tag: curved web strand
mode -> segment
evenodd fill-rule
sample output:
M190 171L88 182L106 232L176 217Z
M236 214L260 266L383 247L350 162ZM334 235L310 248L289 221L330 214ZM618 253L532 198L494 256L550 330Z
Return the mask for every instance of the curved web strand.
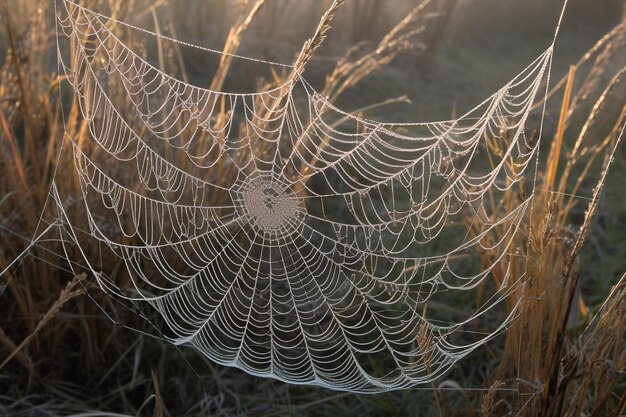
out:
M286 85L258 93L243 94L227 93L201 88L179 81L152 65L125 45L101 20L100 16L72 3L65 2L67 15L60 23L64 34L73 41L76 60L87 60L97 73L108 75L111 81L123 88L139 123L150 132L153 139L161 139L171 146L183 151L193 163L205 168L210 167L217 158L212 155L213 146L218 146L221 152L245 154L246 148L258 146L259 141L277 142L290 100L281 100L290 90L290 86ZM250 163L249 158L233 158L233 162ZM237 122L243 117L247 123L241 125Z
M352 392L380 392L428 383L441 376L459 360L500 333L515 315L515 310L502 321L489 326L491 313L521 282L511 282L510 262L515 250L513 243L523 224L534 195L526 186L539 145L525 137L526 120L551 63L552 47L480 105L457 119L437 122L393 124L356 117L336 107L299 76L276 88L254 93L213 91L185 83L150 63L136 47L121 40L113 20L68 0L57 0L59 60L88 129L80 138L66 134L81 192L80 198L55 200L61 213L75 209L83 221L63 222L76 246L97 245L116 255L126 268L116 273L92 259L85 259L102 289L113 296L151 305L167 339L177 345L190 345L217 363L238 367L251 374ZM456 315L437 315L437 308L485 283L496 269L505 279L478 308L460 310ZM488 200L496 201L509 189L528 195L502 215ZM480 252L490 253L490 264L475 262ZM140 28L140 35L158 36Z

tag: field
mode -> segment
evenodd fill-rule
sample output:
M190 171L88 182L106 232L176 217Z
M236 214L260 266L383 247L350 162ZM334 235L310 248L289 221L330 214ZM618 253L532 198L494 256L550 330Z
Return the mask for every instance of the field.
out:
M477 235L489 229L485 244L461 265L470 272L495 265L486 279L470 292L432 297L422 311L443 323L452 323L477 311L510 280L505 299L472 325L476 337L493 322L511 321L492 339L457 362L442 376L416 387L377 394L358 394L252 376L238 369L219 365L190 347L166 343L165 320L144 305L109 295L100 288L93 271L99 268L126 294L134 294L132 273L126 272L114 248L101 248L89 231L79 201L93 202L73 169L76 157L84 153L105 165L107 160L92 145L93 130L57 59L54 0L0 0L0 376L0 416L372 416L623 416L626 411L626 201L623 196L626 155L623 133L626 120L626 11L619 0L569 0L555 46L549 85L542 83L523 127L530 144L538 142L536 164L515 187L489 191L484 195L485 218L460 211L461 224L447 224L440 238L441 249L455 238L455 227ZM457 119L506 84L545 51L552 42L563 3L555 0L348 0L336 9L332 0L267 0L231 2L224 0L97 0L77 2L102 13L168 37L254 59L248 60L195 48L116 24L120 38L165 72L199 87L236 93L281 90L292 75L291 69L262 61L296 65L313 88L338 107L355 116L378 121L411 122ZM507 223L497 223L529 196L533 194L532 209L524 216L507 252L524 260L502 266L496 237L507 236ZM108 216L106 202L94 211L96 223L116 234L132 221ZM505 130L485 140L484 156L500 156L511 133ZM128 115L133 104L122 87L111 84L109 94ZM232 167L219 165L220 184L238 184ZM121 167L116 174L120 184L141 185ZM218 128L230 115L223 100L214 123ZM231 197L216 192L208 197L211 205L220 206ZM149 126L152 115L130 119L130 127ZM427 350L432 342L418 331L415 343ZM75 235L59 226L60 219L79 226ZM59 48L66 60L74 56L62 41ZM145 266L144 275L158 275L158 266ZM373 363L373 373L387 368L388 362ZM190 173L202 170L183 161ZM324 32L317 25L326 11ZM396 131L410 135L412 126Z

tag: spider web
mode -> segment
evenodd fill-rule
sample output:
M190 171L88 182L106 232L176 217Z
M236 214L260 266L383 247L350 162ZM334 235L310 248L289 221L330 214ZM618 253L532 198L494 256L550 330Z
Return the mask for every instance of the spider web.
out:
M495 324L491 314L524 279L510 277L512 257L524 258L523 249L514 244L532 204L534 173L539 141L528 139L523 131L531 109L549 73L553 46L481 104L457 119L425 123L384 123L346 113L322 96L297 73L282 85L255 93L222 92L191 85L163 72L117 36L115 27L138 29L66 0L57 1L59 64L89 130L78 138L65 131L64 148L71 152L81 196L64 196L63 185L54 183L52 196L66 243L76 245L101 288L113 297L153 307L167 340L177 345L190 345L217 363L237 367L251 374L354 392L380 392L433 382L466 355L501 333L515 316L517 307ZM481 306L439 315L436 311L480 286L492 290ZM512 189L524 197L507 208L505 215L486 200L497 201ZM125 267L115 273L87 248L113 253ZM503 271L504 280L494 286L488 279L494 270ZM477 262L478 253L489 251L491 263Z

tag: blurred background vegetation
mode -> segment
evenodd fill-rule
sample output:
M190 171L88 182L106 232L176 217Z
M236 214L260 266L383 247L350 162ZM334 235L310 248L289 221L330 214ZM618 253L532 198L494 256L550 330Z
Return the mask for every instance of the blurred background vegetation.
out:
M87 285L89 276L74 277L64 272L61 261L39 248L0 279L0 416L92 415L171 416L393 415L430 416L568 415L621 416L626 402L626 202L622 192L626 163L624 144L612 154L623 121L626 92L623 70L626 63L623 2L616 0L570 0L556 47L552 79L555 89L547 106L538 185L538 206L528 236L536 263L530 266L534 282L530 293L515 295L529 301L508 333L466 358L448 375L431 386L380 395L367 396L296 386L249 376L238 370L214 365L187 348L179 349L120 326L142 327L142 318ZM342 59L352 62L378 46L381 39L419 4L426 3L413 20L418 30L407 47L388 61L381 60L334 100L348 112L390 99L393 103L373 109L367 117L398 121L426 121L460 116L505 83L549 46L563 1L529 0L348 0L335 16L329 36L307 65L305 76L321 91L328 85L328 77ZM0 0L0 271L22 252L35 231L49 187L63 127L59 105L53 0ZM326 0L266 0L235 43L232 34L256 2L219 0L94 0L81 3L130 23L212 49L233 48L238 54L290 64L331 2ZM202 87L213 84L220 57L188 48L166 50L165 69ZM234 61L225 75L223 89L229 91L251 91L286 74L272 74L266 65ZM539 127L540 106L527 125L529 135ZM157 44L143 44L147 56L156 57ZM80 134L83 123L78 117L69 128ZM540 190L555 190L576 195L552 194ZM600 180L612 160L605 183ZM595 198L594 191L603 189L602 199ZM356 44L356 55L345 55Z

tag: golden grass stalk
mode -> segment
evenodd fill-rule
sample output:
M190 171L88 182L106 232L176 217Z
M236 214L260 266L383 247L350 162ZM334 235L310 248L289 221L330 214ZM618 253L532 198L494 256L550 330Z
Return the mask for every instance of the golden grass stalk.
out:
M4 114L4 112L0 112L0 126L2 130L2 135L9 147L11 151L12 156L12 160L15 165L16 170L21 183L24 187L28 187L26 172L21 154L18 148L18 145L14 135L11 131L9 124Z
M490 376L490 381L503 381L517 392L517 400L512 401L494 387L483 397L482 414L495 416L507 413L531 417L541 416L620 415L623 409L617 380L609 378L609 372L594 372L590 363L601 363L610 358L618 373L626 369L626 356L623 352L625 315L606 317L617 330L613 332L590 332L577 340L571 326L580 319L579 304L586 309L580 293L583 267L580 262L581 250L589 232L610 167L618 148L625 122L626 108L616 94L622 84L626 69L620 67L602 90L599 80L601 72L605 77L611 68L609 63L620 49L623 25L618 25L595 45L550 92L551 97L565 86L558 123L544 169L539 171L539 177L543 173L543 187L536 190L535 210L529 220L529 248L527 265L513 257L509 266L515 279L524 279L525 284L512 294L507 305L511 309L519 300L522 304L519 316L506 331L506 349L501 355L499 368ZM591 180L596 184L581 225L577 229L572 223L572 212ZM491 199L489 204L497 212L521 197L508 192L501 199L504 203ZM581 114L581 102L595 97L596 101L589 114ZM584 116L584 124L577 134L572 133L574 117ZM601 118L613 104L617 104L615 118L607 122ZM598 53L600 55L586 76L582 65ZM513 243L512 251L526 247L526 236ZM607 136L591 135L592 127L597 128L602 123ZM496 269L493 277L495 285L500 286L504 272ZM580 344L583 340L595 349L584 352ZM612 304L616 296L614 291L607 298L605 304ZM565 159L565 167L559 170L559 159ZM615 314L604 310L595 315ZM489 253L480 255L490 262ZM581 81L574 84L575 73Z
M317 50L322 44L326 38L327 34L331 27L331 23L336 13L345 2L345 0L334 0L333 2L323 15L317 27L313 36L305 42L302 49L294 63L292 78L303 73L305 67L308 62L313 56Z
M423 21L426 9L432 0L426 0L414 8L387 33L372 50L357 58L354 56L362 49L363 45L358 45L349 49L346 53L337 63L332 73L326 77L325 85L320 94L332 102L336 101L340 95L348 89L355 86L369 75L387 65L395 59L403 52L409 49L423 47L422 43L416 42L416 37L424 31L425 25ZM326 137L320 144L317 151L300 171L300 177L305 176L317 163L321 154L328 145L330 138ZM356 110L355 115L380 107L399 102L409 100L403 96L398 98L390 99ZM298 153L307 145L308 135L302 134L295 146ZM347 117L336 121L333 125L338 126L345 121ZM319 113L324 113L324 108L318 109Z
M28 372L30 377L34 372L33 364L32 360L28 354L18 347L5 333L0 326L0 345L2 345L6 351L10 352L18 361Z
M87 274L83 274L77 275L70 281L67 284L60 292L58 298L39 321L33 332L23 339L21 343L11 351L11 352L0 364L0 370L23 350L28 344L46 325L51 320L52 320L61 309L66 302L84 293L84 289L82 288L75 289L83 278L84 280Z
M621 22L598 40L573 66L574 70L578 71L594 57L598 55L598 54L603 55L608 51L609 52L616 49L615 47L624 41L619 39L624 37L624 22ZM550 100L560 89L564 87L567 82L569 74L568 73L559 80L550 90L546 97L541 99L537 103L533 105L532 110L538 110L542 107L545 100ZM595 65L593 66L597 71L605 69L605 66L601 65L603 60L597 59ZM575 108L575 106L580 100L575 100L573 103ZM590 80L588 76L586 80ZM578 93L577 97L581 95Z
M36 126L31 107L29 91L26 82L19 60L17 58L17 44L13 27L11 22L12 14L8 12L10 10L5 0L2 3L3 14L5 17L5 22L10 47L13 53L10 53L20 92L23 100L21 104L24 110L23 115L26 120L25 128L26 134L26 148L29 153L27 156L33 159L32 167L36 183L41 181L42 177L38 154L39 152L36 142Z
M160 390L159 381L157 372L154 368L151 370L152 382L154 391L155 401L155 417L164 417L163 406L163 399Z
M575 74L575 70L573 66L570 66L563 98L557 132L555 139L552 144L552 148L548 158L549 163L545 179L544 186L545 190L551 190L553 186L556 177L564 134L567 115L569 112L569 107Z
M211 90L220 91L224 83L232 62L233 56L237 51L240 45L244 33L254 18L265 3L265 0L256 0L249 9L247 13L242 10L237 20L229 30L225 43L218 68L212 80L210 87Z
M606 153L606 149L610 144L618 132L626 113L626 105L622 108L621 115L618 119L606 138L597 143L586 144L590 127L596 124L601 112L605 107L612 94L623 81L626 74L626 68L622 68L611 80L602 92L594 105L592 110L585 122L571 150L567 156L566 163L558 189L557 199L559 204L565 204L565 208L564 213L568 213L573 207L575 202L574 197L580 190L583 184L583 180L587 175L596 159ZM565 203L567 180L571 175L574 168L583 157L587 157L587 161L582 171L571 190L568 194L571 194Z
M349 49L345 56L340 59L331 74L327 76L325 86L321 93L324 96L328 97L329 101L333 102L345 91L354 86L370 74L391 62L403 52L409 49L424 48L423 44L416 42L416 36L423 32L425 28L424 15L432 0L427 0L422 2L412 10L387 33L372 50L355 59L354 55L362 49L363 45L357 45Z
M562 272L563 278L562 292L558 304L561 309L559 320L554 322L549 338L550 345L547 352L552 357L546 362L550 365L543 368L548 371L547 380L544 384L544 388L542 400L542 416L558 415L554 404L563 404L564 398L557 401L557 392L561 378L561 365L563 354L566 328L569 314L575 299L575 291L579 283L580 272L574 272L577 260L590 228L592 219L594 218L610 167L620 143L626 124L624 124L609 154L608 161L594 190L593 196L585 213L585 217L573 246L567 258Z

